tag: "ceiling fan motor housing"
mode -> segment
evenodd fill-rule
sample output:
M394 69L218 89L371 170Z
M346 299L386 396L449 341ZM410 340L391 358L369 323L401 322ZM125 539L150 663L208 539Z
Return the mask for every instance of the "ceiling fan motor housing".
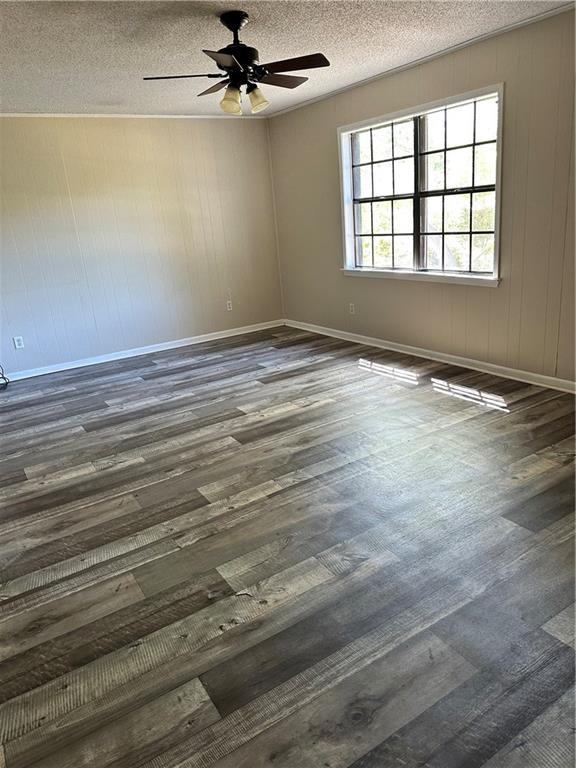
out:
M241 43L237 44L233 43L219 50L220 53L224 53L235 56L235 58L245 70L257 67L259 59L259 54L258 50L254 48ZM224 70L228 72L232 71L228 68L219 67Z

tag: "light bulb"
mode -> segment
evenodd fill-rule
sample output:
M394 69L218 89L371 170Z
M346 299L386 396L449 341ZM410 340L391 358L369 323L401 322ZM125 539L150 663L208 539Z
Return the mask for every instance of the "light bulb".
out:
M269 106L269 102L266 99L264 95L258 87L254 86L255 87L249 89L248 93L251 105L251 112L256 113L264 109Z
M231 85L226 88L223 98L220 102L220 106L223 111L229 114L240 115L242 114L241 103L241 95L239 89Z

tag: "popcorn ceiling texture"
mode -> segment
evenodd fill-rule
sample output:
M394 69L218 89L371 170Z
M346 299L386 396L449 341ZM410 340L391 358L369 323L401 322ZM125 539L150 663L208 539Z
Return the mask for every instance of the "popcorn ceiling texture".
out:
M143 82L142 75L217 72L215 66L200 49L219 49L232 40L229 32L218 22L218 14L235 6L250 12L250 22L241 35L243 41L259 49L262 62L320 51L326 54L333 66L308 72L311 81L292 91L267 86L266 93L271 102L266 116L422 58L458 44L561 7L567 3L524 0L474 0L407 2L399 0L328 0L227 2L1 2L0 17L2 28L0 99L2 113L42 113L188 115L220 115L218 93L197 99L195 95L214 81L198 80Z

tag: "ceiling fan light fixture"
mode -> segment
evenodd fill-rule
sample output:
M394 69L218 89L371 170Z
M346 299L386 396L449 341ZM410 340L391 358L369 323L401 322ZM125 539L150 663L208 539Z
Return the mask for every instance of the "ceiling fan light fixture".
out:
M250 100L252 114L253 113L257 113L265 109L269 106L269 102L259 88L256 85L252 84L248 86L247 92Z
M238 33L250 19L248 13L241 10L231 10L220 14L220 22L233 34L233 42L218 51L201 49L215 63L220 71L203 74L194 74L147 76L144 80L167 80L202 77L218 79L217 83L197 94L203 96L215 93L228 86L220 103L221 110L228 114L242 116L241 88L246 86L246 93L250 100L252 114L257 113L269 107L269 102L258 87L259 83L282 88L293 89L307 82L308 77L288 75L283 73L329 66L330 62L322 52L259 64L259 50L240 41Z
M238 115L242 115L241 102L241 94L239 88L229 85L226 89L223 97L220 102L220 106L223 111L229 114Z

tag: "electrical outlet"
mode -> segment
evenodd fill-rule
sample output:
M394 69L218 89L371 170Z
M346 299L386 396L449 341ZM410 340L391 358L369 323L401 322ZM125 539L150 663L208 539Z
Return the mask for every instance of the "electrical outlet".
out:
M230 298L226 303L226 307L227 311L232 311L233 309L232 301Z
M353 303L349 303L349 314L354 315L355 313L355 304Z
M24 347L24 340L22 336L13 336L13 341L15 349L23 349Z

